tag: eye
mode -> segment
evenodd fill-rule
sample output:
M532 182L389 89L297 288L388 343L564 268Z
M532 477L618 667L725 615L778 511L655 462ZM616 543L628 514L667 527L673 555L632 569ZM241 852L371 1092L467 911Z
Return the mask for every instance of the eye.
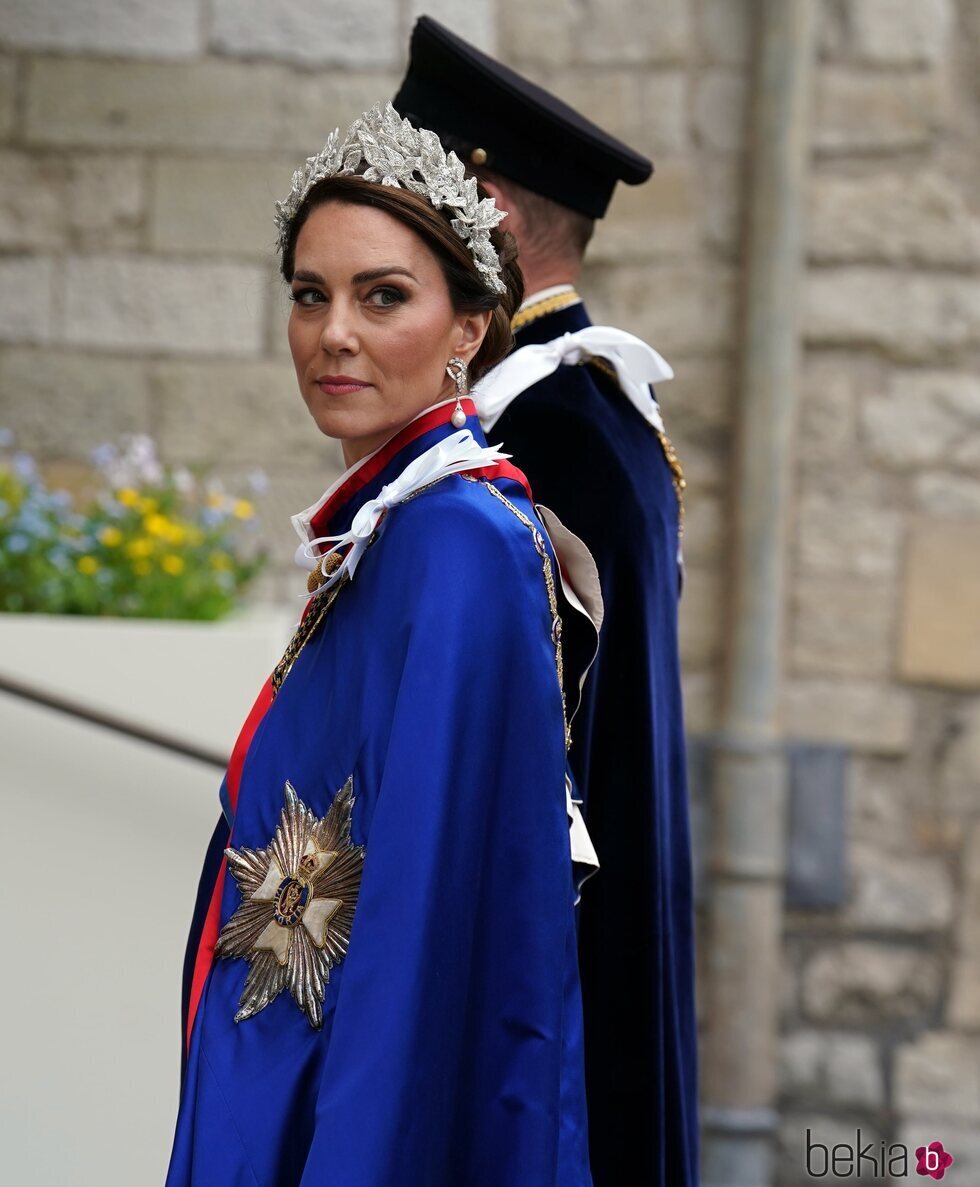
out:
M318 303L324 300L322 293L315 289L309 288L292 291L289 296L292 301L298 304L307 306Z
M387 308L404 302L406 298L404 293L399 289L393 286L379 286L371 291L368 296L368 303L378 307Z

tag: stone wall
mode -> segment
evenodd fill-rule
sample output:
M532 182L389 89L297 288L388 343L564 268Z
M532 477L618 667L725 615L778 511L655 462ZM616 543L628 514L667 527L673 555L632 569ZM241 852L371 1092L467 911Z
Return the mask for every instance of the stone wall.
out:
M2 0L0 7L0 421L46 458L84 462L91 447L126 430L151 431L168 459L210 464L231 482L259 463L273 480L263 516L278 566L262 593L283 598L295 585L288 514L311 503L338 472L339 453L309 422L297 395L283 330L286 303L274 274L272 203L288 189L290 171L338 125L395 89L413 16L424 8L565 98L656 160L652 183L620 192L596 239L585 283L592 314L646 337L673 363L678 377L659 393L689 480L682 638L691 735L712 730L724 640L730 445L737 407L738 306L750 0L342 0L175 0L165 7L140 0ZM788 737L845 748L848 758L848 894L840 910L790 910L786 922L782 1185L804 1181L801 1149L807 1125L825 1143L865 1136L911 1143L937 1136L980 1177L980 613L980 85L980 12L972 0L822 0L802 325L805 367L795 455L784 709Z

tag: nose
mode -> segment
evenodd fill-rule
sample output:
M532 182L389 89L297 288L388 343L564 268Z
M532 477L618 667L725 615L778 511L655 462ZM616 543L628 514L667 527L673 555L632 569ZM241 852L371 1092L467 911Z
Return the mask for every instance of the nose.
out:
M344 301L335 299L328 304L324 310L320 339L321 346L326 353L333 355L356 354L359 348L354 319L354 310Z

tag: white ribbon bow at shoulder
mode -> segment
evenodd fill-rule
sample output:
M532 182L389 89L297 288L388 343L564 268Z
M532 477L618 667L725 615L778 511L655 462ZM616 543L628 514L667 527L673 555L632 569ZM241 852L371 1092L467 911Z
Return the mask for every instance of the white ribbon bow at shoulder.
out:
M316 594L324 592L339 582L345 574L352 578L360 559L385 512L429 484L455 473L481 468L509 458L496 447L479 445L468 428L443 439L419 456L393 481L382 488L377 497L364 503L354 516L350 530L343 534L317 537L299 546L295 559L302 567L319 570L328 579L316 589ZM339 567L327 577L325 566L327 556L344 548L348 548ZM315 551L319 545L330 545L322 554Z
M570 333L566 333L550 342L525 346L512 353L480 380L472 394L484 431L489 430L515 398L528 388L554 372L563 364L577 364L593 357L602 357L613 366L622 390L648 423L661 432L664 428L658 405L649 388L650 384L673 378L673 370L659 353L639 338L613 327L594 326Z

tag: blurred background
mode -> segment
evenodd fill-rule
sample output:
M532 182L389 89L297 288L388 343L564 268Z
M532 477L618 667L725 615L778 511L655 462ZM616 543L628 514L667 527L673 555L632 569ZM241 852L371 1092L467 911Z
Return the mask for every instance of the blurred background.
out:
M216 815L220 761L303 606L289 515L314 502L341 470L339 450L316 431L299 398L284 335L287 302L275 272L273 204L329 132L396 90L413 20L422 10L554 92L656 162L650 183L619 190L590 250L582 290L594 322L619 325L655 345L677 372L657 393L687 478L682 638L697 875L706 1185L808 1183L806 1143L875 1145L860 1179L886 1183L888 1155L939 1138L955 1158L950 1183L980 1183L980 4L968 0L201 0L0 0L0 413L8 481L88 498L138 433L137 473L107 482L155 505L105 503L63 565L73 576L109 572L114 529L130 550L127 514L159 514L173 569L241 572L231 530L254 522L244 553L268 555L235 612L218 623L118 621L72 615L0 614L0 774L7 872L1 1143L6 1183L125 1185L163 1180L178 1096L180 962L200 861ZM23 700L17 682L183 739L204 754L182 756ZM734 687L745 667L763 675L767 706L746 725ZM771 624L761 657L737 656L746 605ZM765 302L767 266L799 296L799 310ZM167 502L184 483L203 494L200 515ZM748 544L754 523L774 547L757 567ZM718 769L737 751L748 756L741 786ZM779 8L799 22L765 40ZM769 346L791 361L784 373L764 361ZM761 753L769 791L752 801Z

